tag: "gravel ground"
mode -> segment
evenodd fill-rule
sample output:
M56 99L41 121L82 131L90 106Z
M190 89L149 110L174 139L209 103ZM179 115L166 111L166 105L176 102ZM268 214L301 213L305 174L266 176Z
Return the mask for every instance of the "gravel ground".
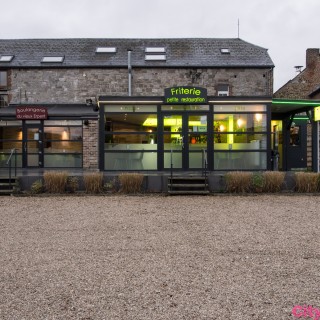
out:
M0 197L0 235L1 239L0 256L0 318L7 320L81 319L86 320L114 319L137 320L144 319L169 320L190 319L293 319L292 310L295 305L305 305L320 309L320 196L301 195L297 196L275 195L239 196L167 197L162 195L148 196L116 196L50 197Z

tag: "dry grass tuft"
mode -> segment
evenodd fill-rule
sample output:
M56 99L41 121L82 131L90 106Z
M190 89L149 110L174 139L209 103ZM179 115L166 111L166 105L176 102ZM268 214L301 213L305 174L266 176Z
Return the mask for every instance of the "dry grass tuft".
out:
M319 180L319 175L318 173L304 172L298 172L296 173L295 174L295 180L296 184L295 189L297 192L306 193L311 193L316 192L320 189L318 188Z
M47 192L52 193L64 193L66 190L67 181L68 177L68 173L63 171L46 171L48 172L44 172L43 179L44 177L44 187Z
M119 179L121 187L120 191L124 193L137 193L141 192L141 189L143 181L143 175L138 173L124 173L119 175Z
M84 185L86 193L101 193L103 190L103 173L101 172L95 172L93 173L89 173L84 175L83 180L84 178Z
M285 172L275 171L265 171L267 172L263 172L264 182L264 188L263 188L265 192L270 192L272 193L281 191L285 176Z
M242 193L249 192L250 190L252 178L252 173L250 172L234 171L236 172L230 172L226 173L226 191L229 192Z

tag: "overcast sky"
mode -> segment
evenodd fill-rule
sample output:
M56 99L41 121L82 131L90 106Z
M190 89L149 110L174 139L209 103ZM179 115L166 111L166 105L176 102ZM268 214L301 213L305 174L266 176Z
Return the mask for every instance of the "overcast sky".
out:
M163 38L199 37L220 38L238 38L238 20L240 25L239 30L241 39L268 49L275 66L274 79L274 90L276 90L296 75L294 66L299 65L305 67L305 53L307 48L320 48L319 32L320 28L320 0L165 0L9 0L0 0L1 15L0 24L0 38L5 39L38 38Z

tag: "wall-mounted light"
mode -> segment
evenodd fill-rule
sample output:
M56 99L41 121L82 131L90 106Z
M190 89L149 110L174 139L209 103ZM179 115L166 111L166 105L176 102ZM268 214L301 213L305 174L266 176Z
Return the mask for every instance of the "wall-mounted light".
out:
M93 103L92 99L89 98L89 99L84 100L86 101L86 105L89 106L91 106Z

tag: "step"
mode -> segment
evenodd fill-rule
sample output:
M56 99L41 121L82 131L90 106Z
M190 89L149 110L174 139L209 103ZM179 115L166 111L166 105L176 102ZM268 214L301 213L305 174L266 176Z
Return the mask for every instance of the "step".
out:
M16 178L14 177L8 178L10 177L3 177L1 178L0 179L0 195L10 195L13 193L15 185L16 185Z
M189 187L194 188L204 188L208 185L201 183L202 184L198 183L194 184L186 183L170 183L169 182L168 187L180 187L191 188Z
M207 195L210 193L208 189L207 178L202 176L174 176L168 178L168 194L171 195Z
M14 192L13 191L12 189L8 190L10 189L5 190L7 189L1 189L0 192L0 196L3 196L10 195Z
M189 190L191 191L185 190L176 190L172 191L168 191L168 194L173 195L208 195L211 193L207 190Z

